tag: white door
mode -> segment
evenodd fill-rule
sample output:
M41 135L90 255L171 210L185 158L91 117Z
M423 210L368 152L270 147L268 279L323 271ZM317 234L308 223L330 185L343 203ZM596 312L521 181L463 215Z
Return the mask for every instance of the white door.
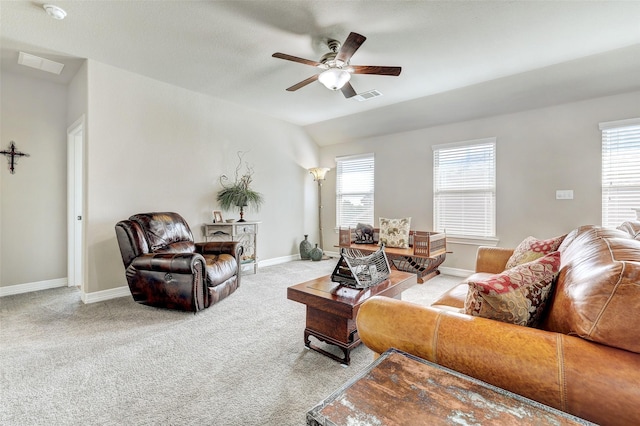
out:
M68 285L80 287L81 291L85 291L84 287L83 276L84 231L83 222L84 218L83 211L83 173L84 131L85 121L84 115L67 129L68 138L68 157L67 161L68 169L67 179L68 195Z

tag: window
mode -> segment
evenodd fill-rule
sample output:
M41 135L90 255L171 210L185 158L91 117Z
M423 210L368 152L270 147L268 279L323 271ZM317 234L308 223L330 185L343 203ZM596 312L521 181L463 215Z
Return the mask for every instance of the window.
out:
M637 219L634 209L640 209L640 118L612 122L600 123L600 128L602 132L602 225L608 227L617 227L625 221Z
M374 212L374 175L375 163L373 153L355 156L341 157L336 158L337 167L336 198L336 227L354 227L359 223L373 224Z
M495 238L495 221L496 199L495 189L496 159L496 138L489 138L461 143L434 146L434 231L439 232L445 232L450 236L477 238Z

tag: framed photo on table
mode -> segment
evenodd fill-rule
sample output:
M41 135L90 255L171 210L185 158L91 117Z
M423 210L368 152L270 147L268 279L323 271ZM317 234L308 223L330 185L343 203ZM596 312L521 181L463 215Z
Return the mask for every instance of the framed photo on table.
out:
M222 223L223 221L223 219L221 211L213 211L213 223Z

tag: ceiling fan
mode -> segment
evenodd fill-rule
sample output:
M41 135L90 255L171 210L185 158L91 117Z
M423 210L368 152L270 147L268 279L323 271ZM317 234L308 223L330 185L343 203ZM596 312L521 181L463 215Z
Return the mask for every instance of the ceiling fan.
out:
M345 97L349 98L357 94L353 87L349 82L352 74L370 74L377 75L398 76L401 72L401 67L357 65L350 65L350 59L367 38L352 31L342 45L338 41L330 39L327 43L330 51L324 55L319 61L315 61L301 58L278 52L271 55L274 57L313 66L324 71L312 76L286 89L288 91L295 91L317 80L319 81L329 89L334 91L341 90Z

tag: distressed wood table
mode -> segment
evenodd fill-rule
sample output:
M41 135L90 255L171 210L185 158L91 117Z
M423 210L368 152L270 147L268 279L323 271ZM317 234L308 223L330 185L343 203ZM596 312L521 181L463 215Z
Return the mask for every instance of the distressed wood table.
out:
M287 298L306 305L306 326L304 332L304 342L305 346L346 365L350 363L350 351L361 343L356 329L356 316L361 304L369 298L376 295L391 297L400 297L401 293L418 282L415 274L400 271L392 270L388 279L377 285L364 289L351 288L331 281L331 276L326 276L289 287L287 291ZM339 348L343 354L342 358L311 343L311 336L321 341Z
M499 426L524 425L592 425L592 423L494 386L395 349L389 349L367 368L307 413L307 426L374 425L383 426L454 425L466 424Z

